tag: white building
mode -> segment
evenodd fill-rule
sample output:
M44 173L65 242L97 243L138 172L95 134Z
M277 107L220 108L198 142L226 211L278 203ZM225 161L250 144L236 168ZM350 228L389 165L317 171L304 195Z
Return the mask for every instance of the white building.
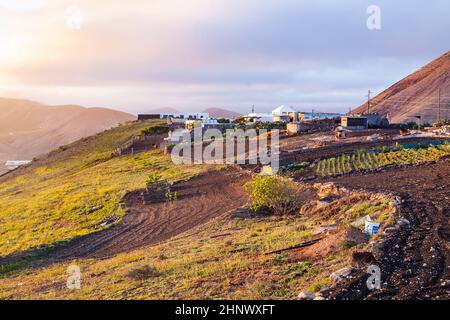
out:
M197 127L201 127L204 128L208 126L210 126L219 125L218 120L210 118L203 118L205 119L187 120L185 121L185 125L186 129L193 129Z
M160 113L160 118L166 118L170 117L172 118L191 119L208 119L209 117L209 113L201 112L182 112L180 113Z
M288 116L291 114L300 113L292 107L290 106L280 105L282 106L277 107L276 109L272 110L272 115L275 116Z
M13 170L19 167L20 166L25 165L31 163L31 160L8 160L10 161L6 161L5 165L9 170Z
M190 131L185 129L183 130L179 129L181 130L170 131L168 134L168 137L167 137L163 139L169 143L178 143L182 141L185 135L190 136Z

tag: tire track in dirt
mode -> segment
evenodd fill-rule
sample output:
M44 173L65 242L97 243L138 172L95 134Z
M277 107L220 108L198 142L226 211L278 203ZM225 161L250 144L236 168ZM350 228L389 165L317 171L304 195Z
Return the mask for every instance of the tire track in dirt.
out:
M248 197L242 186L251 177L248 173L234 169L229 169L218 171L211 171L184 182L176 183L178 199L169 205L162 203L143 204L140 190L128 194L124 199L127 211L122 221L108 229L76 239L67 246L59 249L49 255L47 259L57 261L83 257L102 258L110 257L123 252L128 252L146 246L161 242L241 206L245 204Z
M448 234L449 226L450 198L450 160L443 160L434 163L418 166L402 168L392 168L380 173L350 175L327 180L349 188L390 192L399 195L403 200L401 208L403 216L410 221L410 226L400 228L398 232L390 236L386 236L382 248L382 257L379 262L382 273L382 289L371 292L367 289L366 282L368 275L362 272L352 279L339 285L337 290L333 290L330 298L341 299L450 299L450 244Z

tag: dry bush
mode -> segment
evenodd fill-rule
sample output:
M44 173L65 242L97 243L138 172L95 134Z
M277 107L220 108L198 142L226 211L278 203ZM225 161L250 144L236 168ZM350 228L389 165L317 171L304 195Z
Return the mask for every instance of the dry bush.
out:
M160 274L156 269L148 265L143 266L132 270L128 273L128 277L129 277L135 280L144 280L155 277L159 276Z

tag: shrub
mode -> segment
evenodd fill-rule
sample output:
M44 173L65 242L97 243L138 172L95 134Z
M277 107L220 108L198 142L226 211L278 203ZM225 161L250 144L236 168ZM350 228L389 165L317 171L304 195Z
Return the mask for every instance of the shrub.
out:
M151 171L147 177L146 183L147 187L158 184L162 181L161 175L156 171Z
M169 126L165 126L159 125L158 126L154 126L141 130L141 135L145 136L148 135L155 135L168 133L170 131L170 127Z
M150 266L146 265L145 266L131 270L128 274L128 278L129 277L135 280L139 280L142 281L151 278L158 277L160 274L156 269Z
M266 176L260 175L255 177L244 186L246 191L250 192L249 206L252 211L256 212L260 212L267 208L277 215L283 215L292 213L299 209L301 204L300 197L300 191L298 185L293 180L275 175L273 176Z
M276 121L278 122L256 122L255 125L255 129L261 130L261 129L265 130L282 129L286 129L286 123L281 121Z

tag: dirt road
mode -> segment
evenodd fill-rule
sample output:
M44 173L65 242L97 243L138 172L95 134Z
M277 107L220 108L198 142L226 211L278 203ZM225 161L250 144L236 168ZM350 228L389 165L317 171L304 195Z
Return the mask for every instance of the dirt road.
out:
M47 258L51 260L62 260L80 257L106 258L122 252L126 252L166 240L245 204L247 200L247 195L243 189L243 185L249 178L248 174L238 170L229 169L220 171L212 171L194 178L188 181L177 184L178 200L169 205L162 203L143 204L139 191L133 192L126 197L125 201L128 212L120 223L106 230L83 237L75 240L67 247L57 250Z
M361 174L335 178L329 180L349 188L391 192L400 196L404 201L401 208L403 216L411 222L410 227L404 227L394 234L387 237L387 241L383 247L383 260L378 262L382 273L382 289L370 292L366 286L367 274L361 274L353 280L343 284L332 296L337 299L450 299L450 161L446 159L435 163L415 167L401 168L393 168L381 173Z

